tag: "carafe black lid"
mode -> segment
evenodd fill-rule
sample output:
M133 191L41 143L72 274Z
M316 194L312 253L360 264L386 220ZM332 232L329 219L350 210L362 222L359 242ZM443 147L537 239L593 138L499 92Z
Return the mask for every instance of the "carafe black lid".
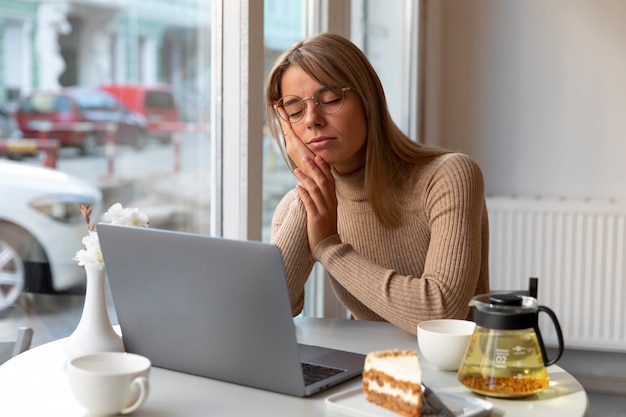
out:
M523 299L520 295L512 293L498 293L489 296L489 300L492 304L496 305L509 306L523 306Z
M516 330L532 328L536 325L538 304L535 298L512 293L491 293L477 296L472 299L470 306L474 308L473 315L475 323L482 327L503 330Z

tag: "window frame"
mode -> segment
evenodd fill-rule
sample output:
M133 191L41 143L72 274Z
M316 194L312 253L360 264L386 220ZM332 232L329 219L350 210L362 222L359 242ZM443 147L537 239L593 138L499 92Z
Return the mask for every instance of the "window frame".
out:
M212 193L212 234L234 239L261 240L262 226L263 96L263 72L257 69L263 67L263 2L252 0L229 1L223 0L214 0L215 42L213 46L218 61L213 68L220 68L214 80L212 101L214 122L212 129L213 144ZM238 68L239 71L224 71L225 68Z

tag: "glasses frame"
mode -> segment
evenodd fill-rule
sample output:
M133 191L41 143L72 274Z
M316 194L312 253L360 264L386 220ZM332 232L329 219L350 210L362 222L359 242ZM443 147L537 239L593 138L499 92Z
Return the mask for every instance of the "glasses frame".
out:
M350 87L342 87L330 85L324 85L315 91L312 96L302 98L295 95L286 95L276 100L273 106L275 112L280 119L289 123L298 123L304 119L307 108L306 100L312 100L315 107L320 113L327 115L331 115L339 113L343 108L345 104L346 92L353 89ZM342 102L340 107L335 111L329 113L320 108L320 103L314 98L321 91L327 89L341 89L342 97ZM299 99L303 105L302 115L296 120L289 120L289 118L285 119L277 107L285 107L283 106L279 106L279 102L283 101L285 97L293 97Z

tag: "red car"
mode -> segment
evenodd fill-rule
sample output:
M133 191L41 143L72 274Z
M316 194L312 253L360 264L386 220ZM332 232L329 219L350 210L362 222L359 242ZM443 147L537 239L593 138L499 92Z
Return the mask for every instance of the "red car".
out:
M179 127L179 111L171 87L164 85L153 86L118 84L100 86L101 89L110 93L120 100L126 107L133 111L143 115L146 119L148 124L147 128L150 136L156 138L162 142L166 143L170 141L172 137L172 133Z
M147 138L147 122L144 116L128 109L112 95L100 90L71 89L54 92L39 91L28 96L20 104L15 114L16 119L22 131L25 138L32 138L59 139L61 147L78 147L83 155L92 154L101 145L105 143L111 133L116 144L132 145L136 148L140 148L144 145Z

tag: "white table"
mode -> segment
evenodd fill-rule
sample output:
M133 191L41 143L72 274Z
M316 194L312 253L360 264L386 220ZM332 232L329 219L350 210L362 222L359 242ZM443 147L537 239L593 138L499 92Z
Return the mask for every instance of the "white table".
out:
M132 414L137 417L148 416L154 417L177 416L185 417L236 416L269 416L273 417L322 416L338 416L335 410L329 409L323 400L328 396L360 386L361 380L357 378L310 398L302 399L153 367L151 371L151 389L149 398L142 408ZM0 366L0 415L63 417L85 416L85 411L73 398L63 372L65 360L62 339L31 349ZM383 349L416 349L416 337L389 324L349 320L295 318L298 340L303 343L314 344L363 353ZM510 400L484 398L494 404L492 416L517 416L550 417L561 415L572 417L588 416L588 399L584 390L575 378L558 366L554 365L549 368L552 385L542 392L526 399ZM437 371L422 361L425 383L434 388L470 396L475 396L456 380L456 373Z

